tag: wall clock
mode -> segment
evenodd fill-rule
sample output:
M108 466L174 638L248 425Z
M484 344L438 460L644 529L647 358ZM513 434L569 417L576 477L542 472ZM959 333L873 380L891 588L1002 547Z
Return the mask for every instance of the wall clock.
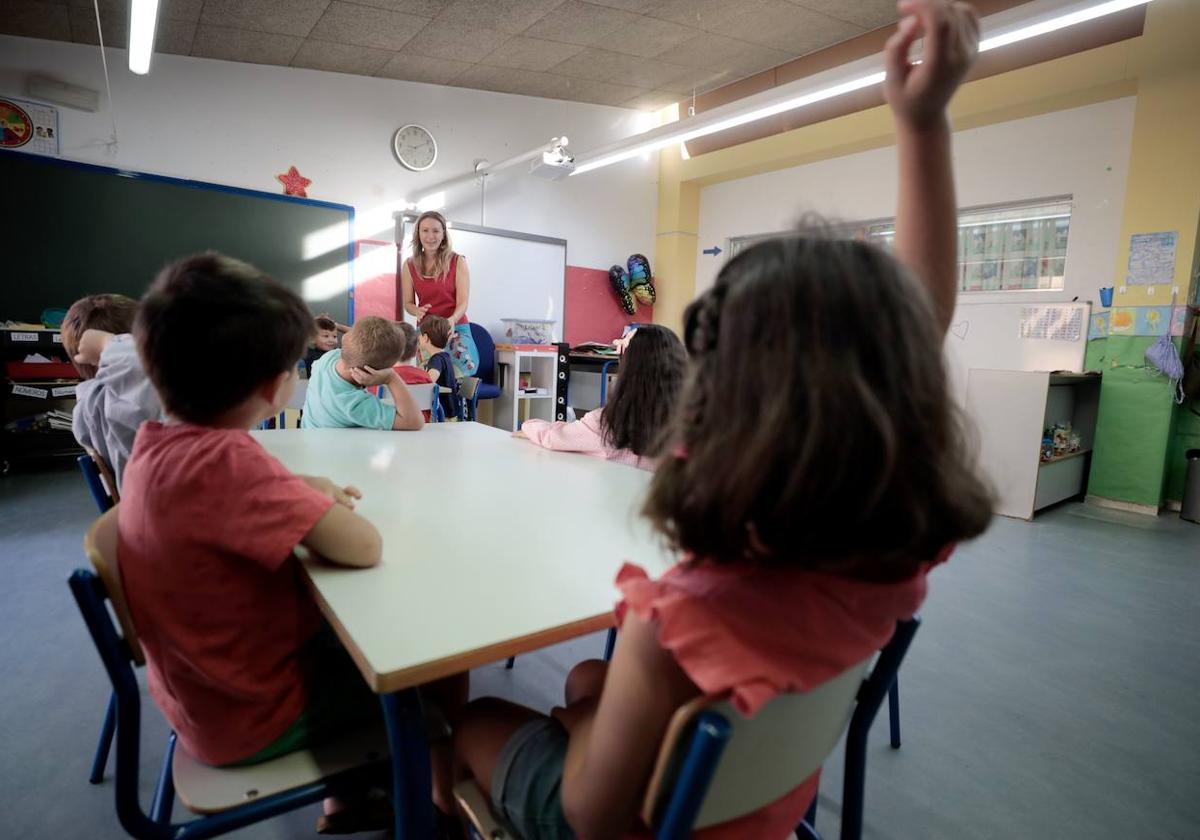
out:
M413 171L425 171L433 166L437 158L437 144L432 134L421 125L409 124L397 129L393 137L393 151L398 161L405 167Z

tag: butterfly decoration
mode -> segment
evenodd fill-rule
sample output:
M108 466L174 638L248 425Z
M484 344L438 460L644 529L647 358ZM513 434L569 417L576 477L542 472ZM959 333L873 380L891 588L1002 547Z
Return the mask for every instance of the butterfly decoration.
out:
M636 314L638 303L652 305L657 299L650 265L646 257L640 253L630 256L625 267L618 265L612 266L609 271L610 282L622 308L626 313L632 315Z

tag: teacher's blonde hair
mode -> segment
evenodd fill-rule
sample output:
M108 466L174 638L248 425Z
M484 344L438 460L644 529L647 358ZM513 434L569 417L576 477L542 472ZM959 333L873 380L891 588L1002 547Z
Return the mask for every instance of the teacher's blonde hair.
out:
M417 219L414 225L411 244L415 267L419 272L423 272L425 251L420 238L420 224L427 219L434 219L441 225L443 234L442 241L434 257L434 277L441 278L448 270L453 252L450 241L448 227L446 220L438 211L424 211Z

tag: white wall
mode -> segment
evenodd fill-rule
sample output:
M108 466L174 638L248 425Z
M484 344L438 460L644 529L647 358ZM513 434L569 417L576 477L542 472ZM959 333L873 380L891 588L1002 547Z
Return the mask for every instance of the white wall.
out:
M1018 357L1015 335L1009 343L999 344L990 328L1003 309L1010 320L1012 304L1062 302L1075 298L1098 301L1097 289L1113 283L1131 144L1135 101L1132 97L959 132L954 136L954 156L959 205L964 207L1069 194L1075 196L1063 291L982 293L960 296L955 323L970 322L968 336L992 332L991 346L964 353L953 336L948 341L951 374L962 394L967 367L1037 368L1037 361ZM701 192L699 249L726 245L727 238L788 229L804 212L815 211L830 219L850 222L895 215L897 183L894 148L889 147L709 186ZM710 287L723 259L697 254L697 291Z
M472 170L475 158L498 161L565 133L578 151L608 143L645 128L646 114L616 108L292 68L244 64L163 54L155 55L151 73L143 78L129 73L125 50L106 51L117 115L118 146L114 154L105 144L112 132L111 112L102 92L102 111L92 114L60 107L61 154L63 158L272 192L282 191L274 176L293 164L312 181L308 197L353 205L360 214L356 237L391 238L391 206L420 195L423 187ZM489 179L486 212L487 225L567 239L570 264L604 268L634 252L651 253L654 239L657 157L636 160L552 184L513 170ZM27 75L37 73L104 92L99 49L89 46L0 35L0 93L24 98ZM396 128L408 122L422 123L434 133L439 145L439 161L431 171L415 174L401 168L391 155L390 138ZM469 185L450 193L446 214L452 219L479 224L479 189Z

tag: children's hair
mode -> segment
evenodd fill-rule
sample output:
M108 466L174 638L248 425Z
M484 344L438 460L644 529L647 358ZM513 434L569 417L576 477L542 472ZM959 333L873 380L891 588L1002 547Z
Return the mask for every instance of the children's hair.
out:
M435 348L442 349L446 347L449 341L452 328L449 320L443 317L434 315L427 315L420 324L420 332L426 336Z
M440 278L448 269L453 252L446 220L443 215L435 211L422 212L414 225L411 243L412 252L418 270L424 270L423 259L425 251L420 238L420 228L421 222L427 219L434 219L440 223L443 234L442 241L434 255L434 269L433 276Z
M401 321L396 324L402 335L403 345L401 361L407 361L413 359L417 354L419 342L419 334L416 328L409 323Z
M602 412L600 422L606 446L629 450L640 456L658 455L661 441L668 428L668 422L674 412L686 371L687 355L682 343L673 331L658 325L645 325L638 328L620 359L620 375L613 393Z
M344 337L342 344L342 360L350 367L370 367L378 370L390 367L402 360L405 346L405 338L395 322L376 316L368 316L358 320Z
M321 316L315 319L315 325L317 330L324 331L336 331L337 327L336 322L329 318Z
M313 330L313 317L299 297L254 266L212 251L179 259L162 269L140 305L133 329L144 366L168 413L185 421L204 425L245 401L258 388L283 372L293 369L305 351Z
M96 294L79 299L70 307L61 325L61 335L63 346L72 362L78 352L80 338L87 329L96 329L115 334L125 334L131 331L138 305L137 300L118 294ZM97 365L74 363L81 377L86 380L94 378L97 372Z
M900 263L878 248L861 242L797 236L759 243L728 262L712 287L685 311L685 342L695 361L672 429L672 454L659 465L644 511L675 547L696 562L746 562L793 566L867 580L900 580L910 577L949 544L978 535L989 525L991 498L967 459L959 414L949 396L942 358L942 340L928 293Z

